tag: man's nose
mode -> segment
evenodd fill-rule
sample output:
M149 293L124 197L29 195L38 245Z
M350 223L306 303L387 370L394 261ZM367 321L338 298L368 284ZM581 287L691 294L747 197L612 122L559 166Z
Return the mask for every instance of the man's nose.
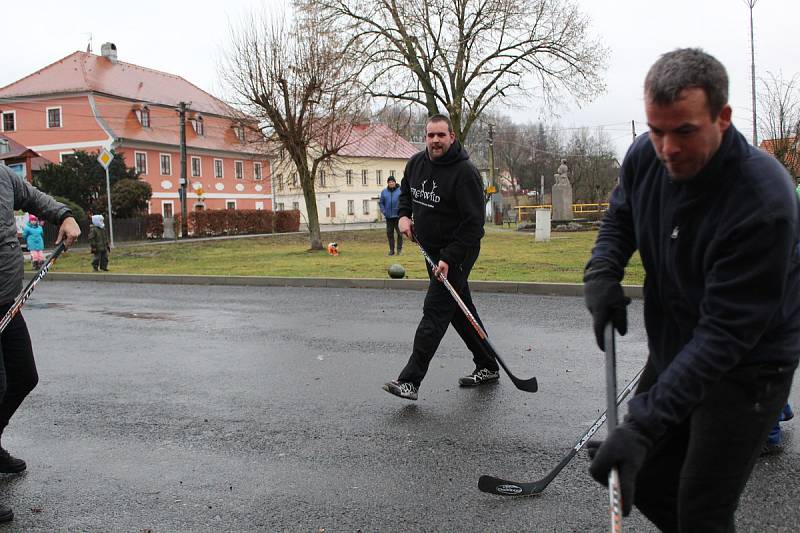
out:
M680 146L678 140L674 136L670 135L664 135L662 142L662 155L665 157L670 158L676 155L680 152Z

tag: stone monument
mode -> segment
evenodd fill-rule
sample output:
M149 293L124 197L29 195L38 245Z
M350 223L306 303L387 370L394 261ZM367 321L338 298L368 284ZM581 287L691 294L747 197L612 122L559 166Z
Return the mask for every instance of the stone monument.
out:
M552 188L551 199L552 197L552 217L553 221L572 220L573 218L572 200L573 201L572 187L569 180L569 170L565 159L562 159L555 176L555 182Z

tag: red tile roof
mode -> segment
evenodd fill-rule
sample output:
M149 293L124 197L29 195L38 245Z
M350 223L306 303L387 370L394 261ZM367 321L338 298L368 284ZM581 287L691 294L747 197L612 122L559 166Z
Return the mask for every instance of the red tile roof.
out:
M238 112L223 102L202 90L179 76L120 61L115 63L104 57L85 52L77 51L60 60L0 89L0 97L7 98L65 93L95 92L147 102L172 106L177 106L181 100L191 102L191 108L198 111L226 116L238 116Z
M363 124L354 126L347 143L339 153L340 156L351 157L385 158L394 159L407 159L416 154L419 150L384 124Z

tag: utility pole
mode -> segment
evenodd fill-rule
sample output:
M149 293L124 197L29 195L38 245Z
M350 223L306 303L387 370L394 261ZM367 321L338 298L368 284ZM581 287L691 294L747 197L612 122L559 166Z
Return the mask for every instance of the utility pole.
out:
M187 103L182 101L180 104L179 118L180 140L180 187L179 191L181 211L181 236L184 238L188 237L187 202L187 189L186 154L186 133L185 129L186 117L186 111Z
M489 123L488 149L489 167L489 174L491 186L494 190L491 197L492 201L492 214L493 222L498 225L502 225L502 206L498 207L498 205L502 200L502 196L496 182L494 158L493 135L493 124Z
M758 0L745 0L750 10L750 33L751 55L751 85L752 107L752 142L753 146L758 146L757 141L757 124L756 101L756 81L755 74L754 51L754 40L753 17L753 9L757 1Z
M635 122L634 120L631 120L632 132L632 142L635 141L636 137Z

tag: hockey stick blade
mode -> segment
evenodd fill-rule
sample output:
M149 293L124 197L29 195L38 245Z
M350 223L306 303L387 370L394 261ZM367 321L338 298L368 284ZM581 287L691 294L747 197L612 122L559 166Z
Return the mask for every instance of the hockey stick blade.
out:
M484 475L479 478L478 487L480 491L505 496L527 496L540 494L560 472L585 445L606 421L607 414L605 411L580 438L562 459L557 466L550 471L544 478L531 482L515 482L492 476ZM616 399L616 404L620 405L628 395L638 384L644 369L641 369L619 394Z

